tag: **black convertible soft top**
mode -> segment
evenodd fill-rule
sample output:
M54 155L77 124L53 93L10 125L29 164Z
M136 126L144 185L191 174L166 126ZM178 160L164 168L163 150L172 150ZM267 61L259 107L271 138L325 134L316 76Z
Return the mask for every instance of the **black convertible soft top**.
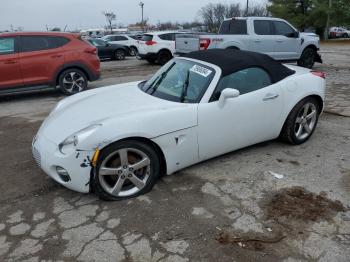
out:
M264 54L247 51L228 49L207 49L209 50L197 51L182 55L185 57L203 61L216 65L221 68L222 72L222 77L244 69L252 67L259 67L265 70L270 76L272 81L275 83L295 73L295 72L269 56Z

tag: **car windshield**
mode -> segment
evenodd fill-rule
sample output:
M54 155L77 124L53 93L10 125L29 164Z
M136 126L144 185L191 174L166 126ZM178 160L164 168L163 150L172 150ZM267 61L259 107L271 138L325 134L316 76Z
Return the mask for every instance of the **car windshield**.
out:
M212 68L197 62L181 59L173 59L164 66L149 80L140 87L143 91L153 96L170 101L184 103L198 103L202 97L212 80L215 74L215 70Z

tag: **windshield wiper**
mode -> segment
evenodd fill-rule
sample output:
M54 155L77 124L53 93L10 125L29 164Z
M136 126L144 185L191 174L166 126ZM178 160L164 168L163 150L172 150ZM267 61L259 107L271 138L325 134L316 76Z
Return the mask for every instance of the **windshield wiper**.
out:
M190 73L190 69L189 71L188 69L187 74L182 90L180 100L181 104L182 103L184 102L186 95L187 97L187 92L189 84Z

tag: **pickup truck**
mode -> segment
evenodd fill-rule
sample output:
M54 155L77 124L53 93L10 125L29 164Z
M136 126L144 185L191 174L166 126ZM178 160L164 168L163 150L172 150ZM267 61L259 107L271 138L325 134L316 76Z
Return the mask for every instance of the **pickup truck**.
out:
M313 33L301 33L285 20L276 18L266 17L238 17L225 20L222 23L218 34L182 34L176 36L176 54L179 55L193 51L210 49L215 48L244 50L264 53L278 60L286 62L296 62L300 66L308 68L312 68L315 62L323 63L321 57L317 52L320 47L320 41L319 36Z

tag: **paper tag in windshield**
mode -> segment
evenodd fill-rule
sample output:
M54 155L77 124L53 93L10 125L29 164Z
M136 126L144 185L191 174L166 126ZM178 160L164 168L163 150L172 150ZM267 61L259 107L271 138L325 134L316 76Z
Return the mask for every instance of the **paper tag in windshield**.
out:
M212 71L204 67L197 65L195 65L189 70L195 73L199 74L205 77L208 77L212 72Z

